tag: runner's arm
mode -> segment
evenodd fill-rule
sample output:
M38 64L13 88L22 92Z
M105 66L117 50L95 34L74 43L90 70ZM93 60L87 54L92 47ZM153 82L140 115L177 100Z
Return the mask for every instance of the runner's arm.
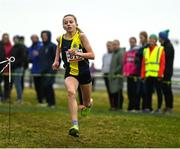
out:
M80 36L83 47L88 51L86 53L76 52L76 55L80 56L87 59L93 59L91 60L95 59L95 56L91 46L89 42L89 41L84 33L80 33L82 34Z

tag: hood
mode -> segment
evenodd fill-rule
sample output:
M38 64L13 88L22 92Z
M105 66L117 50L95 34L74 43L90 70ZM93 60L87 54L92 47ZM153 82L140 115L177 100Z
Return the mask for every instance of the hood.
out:
M47 30L45 30L41 32L41 37L42 39L42 34L45 33L47 34L48 38L48 42L51 42L51 32Z

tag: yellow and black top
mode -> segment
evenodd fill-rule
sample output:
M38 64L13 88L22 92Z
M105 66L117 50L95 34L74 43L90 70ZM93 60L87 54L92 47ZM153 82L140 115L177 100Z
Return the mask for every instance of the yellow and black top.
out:
M73 75L73 76L77 76L88 73L89 71L89 63L88 59L84 59L84 58L78 56L74 56L69 53L68 50L69 49L73 49L79 52L87 53L85 52L87 52L85 48L83 46L80 39L80 32L79 34L78 30L71 40L65 39L62 34L62 36L60 36L60 41L59 45L61 49L62 55L62 60L63 60L66 72L66 74Z

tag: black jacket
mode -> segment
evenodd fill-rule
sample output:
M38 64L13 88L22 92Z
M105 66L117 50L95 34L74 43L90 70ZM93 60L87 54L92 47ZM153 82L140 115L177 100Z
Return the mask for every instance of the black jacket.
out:
M166 40L162 46L164 47L165 53L165 61L166 59L165 64L165 69L164 76L164 80L169 81L170 81L173 74L173 70L174 56L174 48L171 42L169 41L171 40Z
M39 51L39 55L40 71L42 73L54 73L56 72L52 70L52 64L53 64L56 53L56 46L55 44L51 42L51 33L48 31L44 31L40 34L42 35L42 33L47 33L48 37L48 41L47 42L43 42L43 45Z
M143 55L144 49L150 46L149 43L144 44L146 45L141 46L138 50L137 59L136 60L137 70L138 76L141 76L141 69L142 65L141 67L142 63Z
M51 33L48 31L44 31L40 34L42 35L42 33L46 33L48 36L48 40L47 42L43 42L43 45L39 51L39 59L40 69L40 73L43 75L45 75L45 77L43 77L43 86L48 86L53 84L55 80L55 78L54 74L56 73L52 68L52 64L53 64L56 53L56 46L55 44L51 42ZM46 76L46 74L52 74L52 76Z
M53 64L56 52L56 45L52 43L47 43L49 44L43 45L43 46L39 51L39 55L40 71L42 73L53 73L52 68L52 64Z
M24 60L25 58L24 65L24 69L27 69L28 67L29 62L28 53L28 49L25 45L21 45L24 50L25 54L24 57L25 55Z
M4 47L2 42L0 40L0 62L6 60L6 56ZM0 72L2 69L5 65L6 64L0 64Z
M26 50L24 46L20 44L15 44L17 45L14 45L11 52L11 56L15 57L15 61L16 62L12 63L12 68L13 70L20 67L24 67L24 65L26 61Z

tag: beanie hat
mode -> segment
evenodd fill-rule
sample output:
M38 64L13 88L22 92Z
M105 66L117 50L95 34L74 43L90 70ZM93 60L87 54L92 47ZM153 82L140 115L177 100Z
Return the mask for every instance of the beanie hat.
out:
M168 40L169 30L170 29L166 29L168 30L162 31L159 33L159 37L166 40L167 38Z
M156 34L152 34L148 37L151 38L158 40L158 38Z

